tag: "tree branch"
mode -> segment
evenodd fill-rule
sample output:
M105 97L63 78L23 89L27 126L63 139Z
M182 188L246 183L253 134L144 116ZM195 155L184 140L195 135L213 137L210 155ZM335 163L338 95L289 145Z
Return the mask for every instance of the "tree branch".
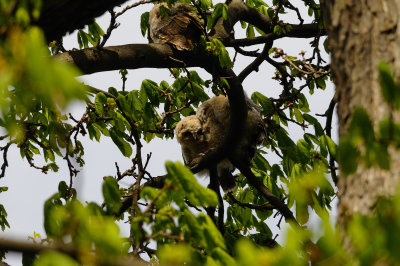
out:
M265 45L263 50L255 60L251 63L238 75L238 79L242 82L248 75L254 71L258 71L259 66L261 65L268 56L268 52L270 48L271 48L273 43L271 42L270 42L266 44Z
M81 50L68 52L54 56L57 59L73 64L79 68L83 74L89 74L106 71L125 69L152 68L170 68L183 67L182 62L185 62L185 67L203 67L209 69L211 68L211 62L207 62L203 59L208 56L205 52L200 51L197 53L193 53L185 51L177 51L167 44L130 44L126 45L105 47L101 49L95 48L89 48Z
M228 6L228 20L224 20L222 17L219 19L209 35L210 40L211 39L217 38L226 44L231 37L233 32L233 28L236 23L241 20L249 23L255 26L263 31L263 32L268 33L272 31L270 19L256 10L248 6L241 0L232 0Z
M250 185L258 190L269 202L272 205L285 217L287 221L292 221L295 225L299 225L291 211L284 202L283 202L277 197L254 175L249 166L242 162L235 161L230 158L231 161L240 171L247 179Z
M286 34L278 35L272 32L264 35L250 38L236 39L230 39L226 44L226 46L248 46L265 43L278 39L289 37L292 38L310 38L314 37L318 34L323 35L327 35L327 31L324 29L319 29L318 24L306 24L302 25L292 25L292 29Z
M49 42L59 39L67 33L70 33L77 29L81 29L86 25L91 24L95 18L100 16L115 6L119 6L128 0L88 0L84 1L66 0L43 0L41 12L39 19L33 23L35 24L43 29L47 41Z

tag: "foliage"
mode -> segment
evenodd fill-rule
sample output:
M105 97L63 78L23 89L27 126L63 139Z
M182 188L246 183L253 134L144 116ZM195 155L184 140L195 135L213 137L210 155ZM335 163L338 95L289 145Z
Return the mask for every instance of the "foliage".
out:
M276 68L274 78L281 86L282 92L279 98L268 97L260 88L250 96L263 116L267 130L267 137L253 160L252 171L267 189L294 211L298 225L294 221L286 230L286 237L282 246L275 241L277 228L269 221L278 216L278 230L283 217L258 189L248 184L247 178L240 173L236 174L237 188L221 200L215 192L199 184L191 171L179 162L166 162L166 176L153 177L146 168L150 155L144 162L142 154L142 141L173 138L173 130L182 117L194 114L199 105L210 97L207 93L211 89L214 94L227 93L229 89L227 77L214 76L206 81L199 72L182 67L170 69L174 82L143 80L140 87L128 90L111 87L107 89L91 88L90 92L74 78L81 74L75 68L51 58L49 48L54 56L63 50L62 41L56 39L46 48L43 33L30 22L39 17L40 1L20 1L14 12L5 12L11 8L9 1L0 1L0 10L8 16L0 16L0 120L3 161L0 178L6 174L8 148L15 144L29 165L45 173L59 170L56 155L66 161L71 180L78 172L74 165L84 166L84 147L80 139L87 136L96 141L109 137L124 157L132 158L132 167L121 173L118 167L115 176L105 176L102 190L104 204L79 202L72 183L60 182L57 192L44 203L44 226L47 236L41 241L51 248L36 255L24 253L23 265L51 265L55 260L61 265L103 265L112 264L127 257L148 254L152 263L200 265L303 265L309 262L325 264L342 264L354 262L365 264L383 257L390 264L398 263L400 259L394 248L399 242L396 233L400 224L399 199L382 199L377 217L356 217L351 223L349 234L354 241L354 256L347 254L329 221L335 190L336 158L344 174L354 172L361 160L369 167L375 164L384 169L389 169L388 145L398 146L400 126L388 118L380 122L378 133L374 129L366 111L358 109L354 112L348 136L342 139L338 148L331 138L330 125L321 126L321 121L310 109L307 96L317 90L324 90L331 79L328 64L324 63L319 47L320 35L316 36L312 45L313 55L308 58L302 50L299 56L290 55L266 41L264 53L244 51L224 40L203 38L196 49L205 49L208 55L217 58L221 68L231 68L236 65L225 46L234 46L238 54L260 58ZM263 15L272 23L261 30L248 19L241 21L247 41L254 41L268 30L277 39L289 34L294 27L279 18L288 11L297 15L301 25L304 21L297 8L288 1L246 0L246 5ZM229 19L229 2L215 4L208 0L195 1L196 11L207 32L211 32L219 21ZM105 32L95 21L88 26L87 32L78 29L77 40L80 49L88 48L90 44L100 50L116 26L115 20ZM391 108L399 108L398 83L394 81L390 69L384 63L380 67L382 93ZM85 101L86 109L80 120L64 115L64 108L73 100ZM303 2L309 17L317 27L323 28L319 5L312 0ZM320 216L322 236L318 230L308 227L312 213ZM0 204L0 225L3 232L9 225L5 207ZM149 27L147 11L141 16L140 29L144 37ZM130 224L130 234L122 236L117 224L120 220ZM289 133L294 126L304 131L303 136L293 136ZM34 156L43 158L47 164L41 167L34 163ZM120 70L124 85L127 78L127 70ZM113 20L124 13L111 11ZM119 181L129 178L128 187ZM7 193L7 187L0 187L0 193ZM218 216L211 215L218 208ZM1 250L0 259L6 255ZM252 66L256 72L259 66ZM161 185L153 185L161 180Z

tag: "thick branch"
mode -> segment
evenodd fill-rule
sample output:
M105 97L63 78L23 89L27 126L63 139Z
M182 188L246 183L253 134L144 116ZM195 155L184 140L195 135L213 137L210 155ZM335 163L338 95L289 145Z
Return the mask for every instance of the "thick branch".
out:
M92 23L96 17L100 16L107 11L127 1L128 0L87 0L83 1L67 0L43 0L41 14L38 20L34 23L42 28L48 42L59 39L67 33L70 33L77 29L81 29L86 25Z
M324 29L320 29L317 24L306 24L302 25L292 25L292 29L286 34L278 35L272 32L264 35L250 38L238 39L234 40L232 39L227 42L225 46L247 46L259 44L287 37L294 38L311 38L316 36L319 34L322 36L327 35L327 31Z
M76 249L72 247L52 245L48 245L36 244L24 241L16 241L12 240L0 239L0 250L3 250L21 252L35 254L40 253L38 252L49 250L62 252L69 255L74 258L77 258L77 251Z
M18 241L12 240L0 239L0 250L12 251L31 254L37 254L44 251L56 251L61 252L70 256L73 258L78 260L81 254L81 252L75 247L64 245L57 245L53 244L45 245L32 243L24 241ZM112 264L118 266L137 265L149 265L140 259L134 258L130 256L125 257L120 257L114 260ZM1 260L0 263L1 266Z
M271 32L271 26L270 19L256 10L248 6L241 0L233 0L229 3L228 14L228 20L225 20L221 17L217 22L215 26L209 35L210 39L217 38L223 42L227 42L231 37L233 30L234 25L240 20L245 21L255 26L260 29L264 32L267 33Z
M206 55L201 52L197 53L185 52L175 50L170 46L166 44L130 44L126 45L105 47L101 49L95 48L91 48L75 51L71 51L61 54L55 56L55 58L68 62L75 65L85 74L89 74L98 72L125 69L152 68L158 68L191 67L198 66L210 69L210 62L204 59Z
M251 63L238 75L238 79L242 82L248 75L254 71L256 71L257 72L259 67L264 61L268 56L268 52L269 50L272 46L272 42L268 42L270 43L265 44L263 51L259 54L255 60Z
M269 202L273 206L284 216L287 221L292 221L294 224L299 225L296 220L291 211L284 202L283 202L277 197L254 175L249 166L242 162L234 161L230 158L233 163L247 179L250 185L258 190Z

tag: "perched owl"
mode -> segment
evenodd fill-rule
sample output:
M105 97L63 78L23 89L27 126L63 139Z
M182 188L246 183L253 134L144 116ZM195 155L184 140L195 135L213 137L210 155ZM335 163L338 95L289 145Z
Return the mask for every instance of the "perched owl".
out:
M199 157L203 155L209 148L205 138L202 125L199 119L195 115L191 115L182 119L177 125L175 129L175 134L177 139L181 146L184 159L186 164L190 164L194 159Z
M221 95L212 98L204 102L197 111L196 116L190 116L183 119L179 122L175 130L178 141L181 145L186 163L189 164L195 159L200 157L208 151L217 147L221 144L228 132L230 121L230 107L228 98ZM231 154L217 164L217 173L219 183L225 192L229 192L235 188L235 180L232 173L235 168L230 159L245 161L249 166L256 153L257 146L261 144L266 135L265 126L257 106L248 98L246 98L248 109L248 116L243 135L238 145Z
M204 102L197 111L196 115L201 122L203 129L205 140L207 141L209 149L216 148L223 140L228 133L230 122L230 106L228 98L226 96L220 95L221 96L216 96ZM259 106L255 105L246 95L246 101L248 108L248 114L244 130L244 133L238 145L228 157L238 161L245 161L249 166L256 153L257 147L262 143L266 136L265 124L260 114ZM218 176L220 184L225 192L233 190L235 186L234 178L232 173L235 168L228 158L221 161L217 166Z
M181 146L184 159L186 164L190 165L196 159L200 159L208 151L218 146L218 142L214 139L209 137L213 134L218 134L220 129L213 128L209 123L207 127L203 125L197 116L193 115L184 118L178 123L175 129L175 134ZM223 159L217 166L218 181L225 192L231 191L235 186L235 181L232 174L234 168L228 159ZM205 169L198 174L205 175L209 174L208 169ZM219 137L222 141L224 136L225 135L213 135ZM208 132L203 132L205 128Z
M150 12L149 16L150 34L151 39L156 43L168 43L173 45L177 50L192 50L194 47L194 43L199 41L200 36L204 33L203 27L198 17L193 13L191 8L189 5L181 3L174 3L170 9L169 14L164 16L161 10L164 6L168 11L168 7L167 3L159 3L161 4L156 4Z

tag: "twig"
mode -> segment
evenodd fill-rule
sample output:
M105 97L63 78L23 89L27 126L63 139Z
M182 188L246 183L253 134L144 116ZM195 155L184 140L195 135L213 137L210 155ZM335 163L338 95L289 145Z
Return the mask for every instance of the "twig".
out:
M96 46L99 48L103 48L105 44L111 35L112 31L120 26L120 23L116 23L116 14L113 10L109 10L110 16L111 16L110 21L110 23L106 33L103 36L101 43L98 45Z
M119 12L116 13L116 18L120 16L126 12L127 11L131 9L140 5L145 4L152 3L157 1L159 0L142 0L132 4L125 7Z
M273 42L269 42L264 46L263 50L259 56L242 71L238 76L239 81L242 82L248 75L254 71L258 71L259 66L263 63L268 56L268 52L269 50L272 46Z
M244 203L239 201L233 196L231 192L227 194L230 200L231 200L238 205L245 208L250 208L250 209L266 211L267 210L274 210L275 208L269 202L259 205L247 203Z
M89 112L89 108L88 107L76 125L72 128L71 128L66 137L67 141L66 148L66 153L64 157L63 157L67 162L68 167L70 176L70 181L69 186L67 191L67 195L70 195L72 189L73 181L73 177L77 175L80 171L76 170L71 161L70 158L71 151L70 150L71 137L74 132L76 132L75 137L74 135L75 142L76 144L77 138L77 134L82 126L82 122L83 124L87 120L87 116Z
M279 17L279 11L282 7L283 3L283 0L279 0L277 4L275 9L274 16L273 16L271 24L274 25L276 25L278 21Z
M42 166L38 166L33 163L33 159L29 153L29 150L25 143L20 147L23 147L23 150L27 160L30 166L36 169L40 170L44 173L47 174L48 170L49 170L47 165Z
M180 236L173 235L170 233L163 232L159 232L155 234L150 236L146 236L146 238L150 239L154 239L158 237L164 237L175 240L179 242L183 242L185 240Z
M304 21L304 20L301 15L299 9L293 6L289 1L285 1L285 3L283 3L284 6L296 12L298 18L300 22L300 25L303 25Z
M1 167L1 171L0 178L4 177L5 175L5 171L8 166L7 154L10 146L11 146L12 143L11 142L7 143L4 147L0 147L0 151L1 149L3 152L3 163Z
M166 184L152 199L145 210L144 210L143 214L147 213L153 208L154 204L161 195L168 189L172 188L174 186L171 184Z
M327 136L329 136L331 139L331 134L332 124L333 112L336 104L336 100L334 97L331 101L329 106L325 114L326 114L326 126L325 128ZM330 154L329 161L329 165L332 179L334 182L336 186L338 182L338 178L336 172L335 164L335 160L332 155L333 154Z

